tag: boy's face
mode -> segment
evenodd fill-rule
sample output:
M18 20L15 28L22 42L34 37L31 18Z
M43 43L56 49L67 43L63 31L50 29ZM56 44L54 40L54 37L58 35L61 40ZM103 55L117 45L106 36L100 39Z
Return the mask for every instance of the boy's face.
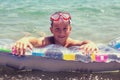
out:
M57 21L54 21L52 27L50 29L53 34L54 37L56 41L60 43L64 43L67 39L68 38L71 31L71 27L68 22L60 21L61 22Z

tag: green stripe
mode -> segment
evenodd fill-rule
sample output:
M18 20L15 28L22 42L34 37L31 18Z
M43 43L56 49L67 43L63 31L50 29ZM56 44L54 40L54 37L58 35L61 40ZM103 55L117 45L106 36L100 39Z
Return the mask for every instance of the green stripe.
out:
M9 49L0 48L0 51L3 52L8 52L8 53L12 51Z

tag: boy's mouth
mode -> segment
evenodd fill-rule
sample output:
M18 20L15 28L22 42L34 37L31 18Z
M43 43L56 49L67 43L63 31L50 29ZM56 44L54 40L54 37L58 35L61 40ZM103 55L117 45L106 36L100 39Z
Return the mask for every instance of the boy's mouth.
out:
M59 36L59 38L65 38L65 36Z

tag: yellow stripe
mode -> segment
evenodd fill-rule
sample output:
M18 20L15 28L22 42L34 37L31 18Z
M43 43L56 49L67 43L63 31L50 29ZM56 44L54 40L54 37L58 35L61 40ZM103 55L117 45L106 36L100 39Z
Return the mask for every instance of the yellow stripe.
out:
M67 54L63 54L63 59L66 60L75 60L75 54L71 53Z
M92 62L93 61L97 60L95 58L95 54L93 52L91 55Z

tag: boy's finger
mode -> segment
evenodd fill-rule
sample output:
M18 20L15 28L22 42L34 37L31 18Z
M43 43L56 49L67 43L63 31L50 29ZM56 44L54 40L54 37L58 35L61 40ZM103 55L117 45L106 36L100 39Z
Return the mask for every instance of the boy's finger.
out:
M84 45L83 45L78 48L81 50L84 48Z
M23 48L23 54L25 55L27 47L27 45L24 45Z
M23 50L24 46L25 45L21 43L20 46L20 54L18 55L24 55Z
M21 48L21 43L17 43L16 48L17 52L16 55L20 55L21 51L20 53L21 49L20 46Z
M31 51L33 49L33 45L29 43L28 46L28 47Z

